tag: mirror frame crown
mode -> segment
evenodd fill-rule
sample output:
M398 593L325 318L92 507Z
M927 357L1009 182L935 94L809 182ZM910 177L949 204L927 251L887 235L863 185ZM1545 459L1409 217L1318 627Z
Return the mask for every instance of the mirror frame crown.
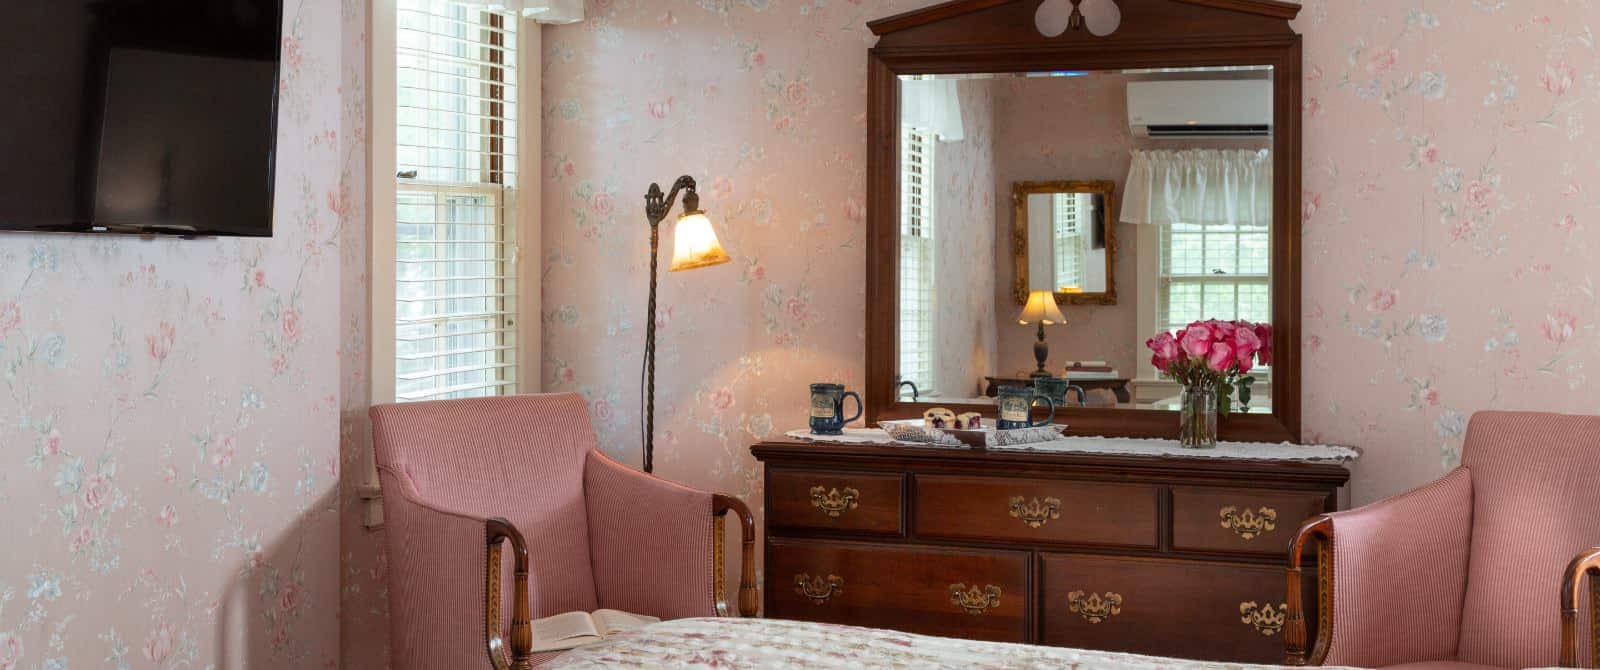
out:
M1033 19L1041 0L956 0L870 22L868 26L880 40L868 52L866 320L866 416L870 425L884 419L918 417L934 403L900 401L896 389L899 242L898 152L900 108L898 76L924 74L998 73L1246 65L1269 65L1274 68L1273 143L1272 311L1274 346L1271 414L1234 414L1220 420L1220 439L1255 441L1299 441L1301 412L1301 133L1302 63L1301 38L1289 25L1301 7L1277 0L1118 0L1123 20L1117 31L1102 38L1077 29L1052 37L1039 34ZM1069 425L1068 434L1164 438L1177 437L1177 413L1166 409L1064 408L1056 419ZM956 412L993 410L993 406L938 403Z

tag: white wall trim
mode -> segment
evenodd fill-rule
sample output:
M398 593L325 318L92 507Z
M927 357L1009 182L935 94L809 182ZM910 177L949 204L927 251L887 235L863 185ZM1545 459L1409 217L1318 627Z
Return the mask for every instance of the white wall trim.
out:
M518 31L518 69L521 79L518 83L518 139L521 149L517 158L518 183L516 275L518 284L517 379L519 393L539 393L542 389L542 154L542 24L530 18L524 19Z
M395 285L396 119L396 0L372 0L369 6L368 148L371 171L369 178L369 289L370 373L371 400L373 404L394 403L395 343L395 305L393 300L376 299L393 293L381 289Z

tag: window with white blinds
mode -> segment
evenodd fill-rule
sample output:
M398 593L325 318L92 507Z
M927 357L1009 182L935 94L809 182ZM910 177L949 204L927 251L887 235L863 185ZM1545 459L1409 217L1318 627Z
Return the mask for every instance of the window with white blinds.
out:
M1160 260L1158 283L1158 329L1173 331L1199 319L1270 321L1270 259L1269 234L1266 229L1225 225L1204 226L1182 223L1159 226Z
M901 212L899 360L900 379L912 381L923 396L935 391L934 368L934 331L933 324L935 291L934 272L935 261L933 184L934 180L934 135L923 129L903 125L901 137Z
M1054 261L1055 267L1054 288L1084 287L1085 244L1081 237L1082 227L1080 223L1080 195L1072 193L1053 193L1053 215Z
M396 0L396 70L395 399L409 401L508 394L516 392L516 250L514 205L516 201L517 21L513 16L443 0Z

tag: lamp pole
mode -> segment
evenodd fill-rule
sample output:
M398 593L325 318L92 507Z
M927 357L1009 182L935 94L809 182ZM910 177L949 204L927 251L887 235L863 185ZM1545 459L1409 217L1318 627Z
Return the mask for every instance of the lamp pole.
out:
M643 387L641 391L644 408L643 445L643 471L650 474L653 470L653 431L656 335L657 285L659 246L659 227L672 208L680 192L683 192L685 211L697 211L699 207L696 183L692 176L680 176L674 183L670 192L664 195L658 184L652 182L645 196L646 212L650 230L650 273L644 359L641 372Z

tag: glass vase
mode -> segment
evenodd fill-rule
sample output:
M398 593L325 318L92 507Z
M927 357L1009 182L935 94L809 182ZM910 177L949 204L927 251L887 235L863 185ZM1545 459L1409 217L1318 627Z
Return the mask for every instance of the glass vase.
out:
M1184 386L1181 398L1179 442L1181 447L1186 448L1201 449L1214 448L1217 442L1217 390L1215 386L1202 385Z

